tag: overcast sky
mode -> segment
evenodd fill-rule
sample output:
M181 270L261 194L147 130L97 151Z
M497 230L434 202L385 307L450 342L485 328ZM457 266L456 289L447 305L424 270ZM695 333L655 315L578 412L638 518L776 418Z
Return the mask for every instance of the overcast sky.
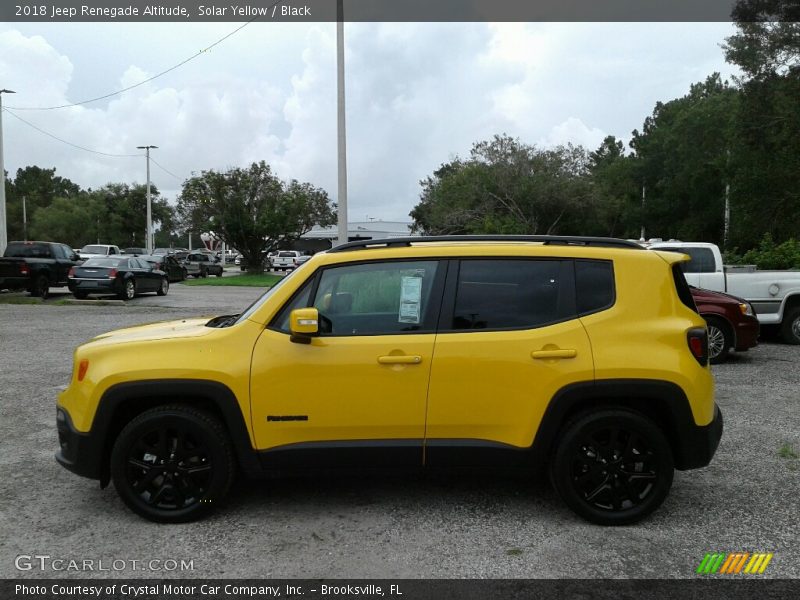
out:
M736 72L725 62L719 44L734 31L729 23L679 24L648 23L488 24L391 24L349 23L345 26L350 221L374 218L405 221L419 197L419 181L456 155L466 156L473 142L504 132L542 147L570 142L594 149L608 133L628 141L632 129L639 128L656 103L684 95L691 84L718 70L726 77ZM313 182L336 199L336 117L335 24L255 23L186 65L154 81L108 100L63 110L14 112L37 126L69 142L106 153L130 154L137 145L157 144L152 156L179 180L154 166L151 179L170 200L178 194L182 179L202 170L242 166L265 159L281 178ZM4 105L23 107L49 106L81 101L136 83L185 59L241 25L236 23L134 24L47 23L43 24L0 24L0 86L18 91L3 98ZM5 166L11 175L26 164L51 167L83 187L98 187L108 182L145 182L145 158L110 158L84 152L44 136L6 113L4 117Z

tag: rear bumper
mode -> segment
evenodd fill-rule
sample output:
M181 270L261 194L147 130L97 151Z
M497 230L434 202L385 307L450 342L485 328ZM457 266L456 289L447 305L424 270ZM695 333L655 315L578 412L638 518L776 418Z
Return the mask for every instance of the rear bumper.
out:
M75 291L84 292L88 294L118 294L120 290L117 280L99 279L94 280L90 279L70 279L68 285L70 292L75 293Z
M710 463L718 447L723 431L723 418L719 407L715 404L713 421L705 426L689 425L683 431L679 432L679 446L676 450L675 465L678 470L686 470L704 467Z
M57 411L57 426L59 442L59 449L55 455L56 461L68 470L81 476L93 479L101 479L102 467L102 442L95 434L79 432L74 428L70 416L63 408L59 407Z
M0 289L21 290L29 290L31 286L31 278L26 276L24 277L0 277Z

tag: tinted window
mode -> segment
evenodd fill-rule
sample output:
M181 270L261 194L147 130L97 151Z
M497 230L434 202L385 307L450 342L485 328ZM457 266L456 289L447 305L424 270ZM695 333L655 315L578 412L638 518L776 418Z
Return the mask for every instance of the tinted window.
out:
M575 264L577 303L578 314L584 314L608 308L614 303L615 291L613 267L610 261L586 261L578 260Z
M387 334L432 329L434 318L431 309L431 294L438 263L434 261L403 261L342 266L324 270L313 304L320 311L320 333L336 335Z
M549 260L520 260L501 259L497 260L469 260L461 262L458 278L452 329L480 329L531 328L562 320L568 313L567 304L570 283L565 285L567 267L572 265L567 261Z
M689 262L681 263L681 268L684 273L711 273L715 272L715 264L713 251L708 248L671 248L663 247L655 249L660 250L681 253L689 255L691 260Z
M9 257L45 258L50 258L51 256L50 245L37 243L10 243L6 248L4 256Z
M285 252L281 252L277 255L280 257L295 257L296 253L292 251L283 251Z

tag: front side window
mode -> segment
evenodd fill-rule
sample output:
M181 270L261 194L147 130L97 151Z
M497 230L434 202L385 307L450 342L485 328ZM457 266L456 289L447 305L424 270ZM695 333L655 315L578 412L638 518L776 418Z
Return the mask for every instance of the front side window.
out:
M438 265L438 261L398 261L396 262L370 263L329 268L323 271L313 303L320 313L320 334L325 335L372 335L427 331L434 330L436 316L432 307L435 302L432 293Z
M491 259L487 260L463 260L460 266L451 329L456 330L516 329L534 328L566 319L571 313L570 276L571 262L560 260L533 260Z

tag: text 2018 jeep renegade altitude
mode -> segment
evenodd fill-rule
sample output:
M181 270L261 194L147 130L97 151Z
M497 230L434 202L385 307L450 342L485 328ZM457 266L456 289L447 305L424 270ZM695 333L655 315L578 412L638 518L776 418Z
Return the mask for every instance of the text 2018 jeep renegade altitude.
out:
M624 240L545 236L447 236L353 242L316 255L239 315L158 323L106 333L75 349L72 381L58 399L57 418L60 446L56 458L66 469L114 485L127 506L148 519L170 522L193 520L220 505L237 470L251 476L293 468L511 466L530 470L547 463L552 483L570 508L592 522L611 525L635 522L657 508L670 490L674 469L700 468L710 462L722 434L722 417L714 401L705 327L678 265L687 258L677 253L648 251Z

